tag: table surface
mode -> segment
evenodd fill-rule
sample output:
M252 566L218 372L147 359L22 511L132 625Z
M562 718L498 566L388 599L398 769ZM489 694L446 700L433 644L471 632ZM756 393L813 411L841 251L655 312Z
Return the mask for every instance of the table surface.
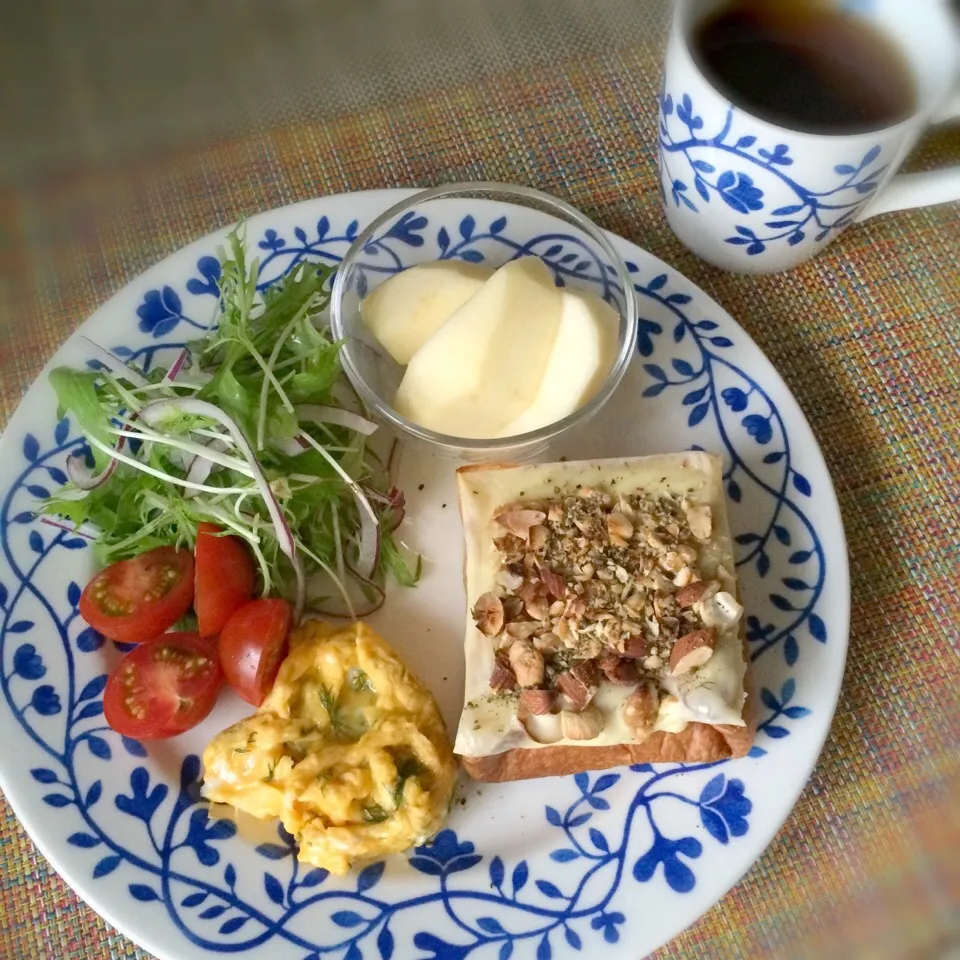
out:
M849 231L819 259L783 276L752 278L724 274L695 259L669 232L661 212L655 170L654 115L668 5L660 0L354 0L352 4L195 0L149 5L118 0L34 1L5 9L0 57L0 424L61 341L116 289L179 247L246 214L337 191L479 179L524 183L554 193L681 270L735 316L785 377L814 427L837 488L849 543L853 597L849 665L831 736L796 808L762 858L722 901L655 957L791 957L938 958L960 942L960 577L960 221L957 204L881 217ZM54 873L0 797L0 958L84 960L148 957L94 914ZM960 130L931 135L910 163L917 170L960 162Z

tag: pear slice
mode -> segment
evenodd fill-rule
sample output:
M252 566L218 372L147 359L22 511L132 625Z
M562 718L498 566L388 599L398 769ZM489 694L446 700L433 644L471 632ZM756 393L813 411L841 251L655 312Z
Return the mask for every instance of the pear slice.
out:
M538 257L524 257L510 262L498 269L482 288L445 322L412 358L396 395L395 408L410 420L435 431L459 437L494 438L533 402L546 368L560 326L561 294L548 267Z
M360 302L361 319L373 335L397 363L406 365L420 348L443 324L449 317L478 292L494 271L490 268L457 260L443 260L416 265L389 278Z
M532 404L502 431L502 436L513 436L528 432L558 421L569 415L593 397L613 365L618 350L619 315L613 307L598 296L585 291L565 290L562 295L561 318L557 336L544 375Z

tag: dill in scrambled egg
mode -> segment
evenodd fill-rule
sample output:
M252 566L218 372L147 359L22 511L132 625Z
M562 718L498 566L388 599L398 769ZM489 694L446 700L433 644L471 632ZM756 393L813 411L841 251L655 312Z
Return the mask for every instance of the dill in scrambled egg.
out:
M278 817L299 843L299 859L337 874L346 873L354 861L402 851L426 840L443 826L450 807L458 769L437 703L421 682L409 672L386 642L362 622L341 629L318 622L308 622L296 631L271 692L256 713L218 734L204 751L204 795L211 801L227 803L260 818Z

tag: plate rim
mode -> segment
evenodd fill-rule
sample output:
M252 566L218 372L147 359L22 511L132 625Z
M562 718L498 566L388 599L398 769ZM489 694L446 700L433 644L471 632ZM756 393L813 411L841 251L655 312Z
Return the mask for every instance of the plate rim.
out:
M815 455L823 476L829 480L829 490L818 491L818 510L827 517L832 533L838 534L837 553L830 555L830 564L839 568L834 572L836 594L832 615L843 632L831 636L831 645L843 656L834 676L823 678L821 705L815 738L818 745L789 799L782 820L778 815L767 829L754 828L758 853L715 896L709 895L707 905L650 950L658 949L692 926L727 895L759 861L792 814L817 765L831 731L847 666L851 609L851 592L848 542L836 489L820 444L801 404L772 361L745 329L726 308L681 271L633 241L604 228L605 233L622 257L635 256L637 250L648 263L660 266L687 285L738 331L744 342L764 358L769 368L764 377L794 402L797 426L802 424L812 442L803 455L808 459ZM150 927L133 934L124 921L118 921L106 896L98 896L89 882L64 865L57 843L48 844L42 826L47 811L38 805L33 812L26 796L19 797L18 781L30 784L25 776L10 777L0 763L0 788L27 835L72 891L107 922L141 948L158 957L170 956L170 943L153 943ZM111 313L116 303L136 284L148 285L156 277L162 276L168 261L176 257L207 251L221 242L237 222L217 227L182 246L164 252L160 259L124 282L80 323L56 348L21 397L0 435L0 457L10 443L10 428L20 416L28 398L44 389L45 379L63 351L83 337L82 328ZM238 222L250 228L265 222L268 218L329 202L357 201L384 209L421 191L417 188L401 187L331 193L254 213ZM488 201L500 206L525 209L508 201Z

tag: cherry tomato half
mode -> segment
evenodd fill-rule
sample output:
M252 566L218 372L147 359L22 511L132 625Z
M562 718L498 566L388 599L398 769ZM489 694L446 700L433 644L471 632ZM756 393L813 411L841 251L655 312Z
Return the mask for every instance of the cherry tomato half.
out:
M195 554L196 570L196 592L194 605L198 620L198 629L201 636L213 636L220 632L231 615L253 597L255 586L255 568L248 546L236 536L222 536L222 529L211 523L199 523Z
M172 626L191 607L194 591L194 560L189 552L171 547L158 547L134 558L113 563L96 575L83 591L79 604L79 614L88 624L108 638L122 642L137 643L155 638Z
M215 704L222 680L216 641L190 633L169 633L143 643L124 656L109 676L104 695L104 715L110 727L122 735L138 739L157 739L175 736L195 726L209 714Z
M285 655L292 617L291 607L284 599L263 598L247 603L229 618L220 636L220 661L226 679L242 698L258 707L272 687L281 663Z

